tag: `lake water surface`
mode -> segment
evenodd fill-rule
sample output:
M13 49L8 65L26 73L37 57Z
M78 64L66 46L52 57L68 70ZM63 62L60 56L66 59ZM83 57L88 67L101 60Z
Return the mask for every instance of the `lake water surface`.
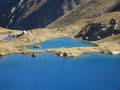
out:
M45 49L56 48L60 48L65 47L66 48L77 47L81 47L85 46L83 47L92 46L94 45L91 43L90 42L77 40L70 37L61 37L54 39L45 41L45 42L40 43L41 48L40 49L44 50ZM39 48L34 48L34 46L28 46L28 48L34 50Z
M87 54L74 58L62 58L54 54L46 52L42 53L38 53L36 58L31 57L31 54L23 54L25 55L19 54L15 54L6 56L0 59L0 90L119 90L120 88L120 55L114 55L94 54ZM75 43L76 46L81 44L81 46L92 46L91 44L81 41L69 41L70 37L64 41L60 40L61 42L57 42L58 41L60 41L58 39L54 39L52 41L46 41L47 43L49 42L49 44L44 43L40 44L43 45L44 49L46 48L50 48L56 46L56 47L60 45L68 47ZM57 41L55 42L57 43L53 43L54 40Z
M109 55L95 54L91 54L83 55L79 57L75 58L62 58L50 53L42 53L37 55L37 57L33 58L32 58L30 54L23 55L17 54L19 55L10 55L0 59L0 90L118 90L120 87L120 55L114 55L116 56Z
M14 37L7 37L2 40L12 40L16 38Z

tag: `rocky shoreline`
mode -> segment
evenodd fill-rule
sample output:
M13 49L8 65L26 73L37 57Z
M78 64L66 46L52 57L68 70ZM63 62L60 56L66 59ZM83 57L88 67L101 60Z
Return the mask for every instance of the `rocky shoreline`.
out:
M45 51L51 52L61 57L77 57L83 54L90 53L99 53L106 54L115 55L120 54L120 50L115 50L111 49L113 50L108 49L104 50L102 48L96 47L77 47L73 48L66 48L52 49L48 49Z
M23 35L12 40L4 40L0 41L0 57L6 55L16 53L34 53L43 52L48 51L46 52L51 52L58 55L58 56L65 57L76 57L83 54L88 53L100 53L109 54L113 55L120 54L120 45L117 43L115 43L120 41L119 39L120 35L116 36L116 34L114 38L111 39L113 40L109 42L109 38L105 40L98 41L92 42L97 45L90 47L82 47L66 48L52 49L44 50L46 51L36 50L30 50L24 47L31 45L36 45L34 44L38 43L55 38L60 37L66 36L70 36L74 37L74 33L73 35L71 35L72 33L71 32L73 31L68 31L70 32L66 34L67 30L64 31L56 29L34 29L36 30L32 30L30 34ZM21 33L21 31L14 31L2 29L0 29L0 34L7 33L4 35L8 34L7 35L9 34L8 32L10 32L10 36L11 35L13 35ZM76 32L78 32L77 30Z
M52 29L52 33L50 29L37 29L35 30L30 31L33 33L23 35L12 40L1 40L0 43L0 57L3 56L10 54L17 53L24 53L22 54L27 53L34 53L32 52L36 53L38 52L42 52L44 51L38 50L30 50L24 47L31 45L36 45L36 43L38 43L51 39L63 36L69 36L65 34L57 31L54 29ZM15 36L20 34L21 33L23 32L19 31L12 31L7 29L7 30L1 28L0 30L0 34L3 35L7 35L9 34L11 36ZM41 32L38 31L42 30L41 31ZM8 33L9 32L11 33Z

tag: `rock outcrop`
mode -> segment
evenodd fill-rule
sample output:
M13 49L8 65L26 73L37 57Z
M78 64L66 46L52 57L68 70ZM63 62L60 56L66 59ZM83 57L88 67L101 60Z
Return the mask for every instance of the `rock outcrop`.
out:
M115 35L120 34L120 30L117 23L117 20L116 20L112 18L110 21L109 25L107 25L100 23L92 23L94 22L90 23L83 28L75 37L76 38L82 38L83 40L94 41L102 39L113 35L114 34Z

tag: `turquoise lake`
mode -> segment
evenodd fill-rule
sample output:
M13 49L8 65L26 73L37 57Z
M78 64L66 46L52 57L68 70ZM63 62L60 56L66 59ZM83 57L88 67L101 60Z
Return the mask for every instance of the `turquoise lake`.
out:
M63 58L51 53L45 52L43 53L39 53L38 52L37 57L31 57L31 54L14 54L10 55L0 58L0 90L119 90L120 88L120 55L115 55L95 54L85 54L75 58ZM91 45L85 42L81 41L80 40L81 46L87 46ZM45 47L49 48L47 47L52 43L50 43ZM61 43L62 45L62 40Z
M90 42L77 40L70 37L61 37L54 39L45 41L45 42L40 43L41 48L40 49L44 50L45 49L56 48L60 48L65 47L66 48L77 47L81 46L82 48L82 46L86 47L89 46L93 46L92 42L91 44ZM36 48L33 47L35 46L28 46L29 49L35 50ZM37 47L37 49L38 49L38 48Z

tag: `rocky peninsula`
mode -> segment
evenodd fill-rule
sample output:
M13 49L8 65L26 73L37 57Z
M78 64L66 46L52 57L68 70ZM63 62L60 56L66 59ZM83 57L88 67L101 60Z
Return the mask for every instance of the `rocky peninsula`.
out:
M27 53L31 53L36 52L34 53L41 52L45 52L41 50L30 50L25 47L25 46L34 45L36 43L42 42L47 40L59 37L65 36L69 36L69 35L61 33L62 32L58 32L55 30L51 30L53 31L55 31L51 33L50 34L48 29L48 33L47 31L46 33L47 29L45 31L44 29L40 31L43 33L39 33L38 31L40 30L31 30L32 34L23 35L23 36L16 38L12 40L4 40L0 41L0 51L1 49L0 55L3 56L1 55L6 55L14 53L23 53L21 54ZM97 45L96 46L88 47L83 47L67 48L52 49L44 50L46 51L54 53L62 57L74 57L87 53L96 53L113 54L120 54L120 50L119 39L117 42L117 39L113 42L114 41L104 42L108 39L110 39L110 37L109 37L107 38L106 39L106 40L102 40L98 42L92 42ZM13 32L15 31L11 31L11 36L12 34L21 33L21 31L19 31L15 33ZM120 37L120 35L115 36L111 37L111 38ZM4 31L4 33L8 32L9 30ZM1 28L1 33L3 33L2 30ZM56 33L55 35L54 32Z
M100 17L101 18L104 18L109 15L112 15L106 19L107 22L102 21L105 26L104 28L108 26L109 22L111 19L111 17L114 17L118 15L118 17L115 18L119 21L120 17L119 17L119 13L114 13L110 14L107 14L103 16L95 18L92 20L88 19L84 20L86 19L81 20L78 22L76 22L73 24L59 28L50 29L44 28L42 30L42 28L30 30L31 33L26 33L22 31L16 30L12 30L1 28L0 29L0 34L2 39L0 41L0 56L16 53L34 53L48 51L46 52L51 52L63 57L74 57L78 56L82 54L89 53L97 53L112 54L112 55L116 54L120 54L120 34L119 29L120 25L118 21L117 24L118 25L113 25L113 29L112 32L108 29L105 30L105 35L102 31L102 35L105 36L104 39L103 37L99 38L96 36L94 35L101 35L101 30L104 30L101 27L99 31L98 27L94 27L98 29L97 31L98 32L90 32L90 31L88 27L88 33L83 33L86 29L86 25L91 25L90 22L94 20L97 24L102 22L101 21ZM88 47L82 47L66 48L52 49L44 50L30 50L26 48L26 46L33 45L35 45L41 42L55 38L60 37L67 36L78 39L84 39L84 38L87 34L87 36L93 35L90 38L94 36L95 36L94 39L100 39L91 42L97 45L96 46ZM11 40L4 40L5 37L11 37L11 36L15 38ZM82 34L83 38L80 37L78 38L76 38L76 34L78 37L79 35L82 30ZM106 36L105 37L106 33L110 33L109 36ZM116 33L113 33L117 31L117 35ZM20 37L15 37L18 36ZM81 21L81 25L80 23ZM99 24L101 25L103 24ZM96 26L95 24L94 26ZM117 26L117 30L116 28ZM88 34L90 33L90 35ZM98 34L95 34L96 33ZM20 35L22 36L19 36Z

